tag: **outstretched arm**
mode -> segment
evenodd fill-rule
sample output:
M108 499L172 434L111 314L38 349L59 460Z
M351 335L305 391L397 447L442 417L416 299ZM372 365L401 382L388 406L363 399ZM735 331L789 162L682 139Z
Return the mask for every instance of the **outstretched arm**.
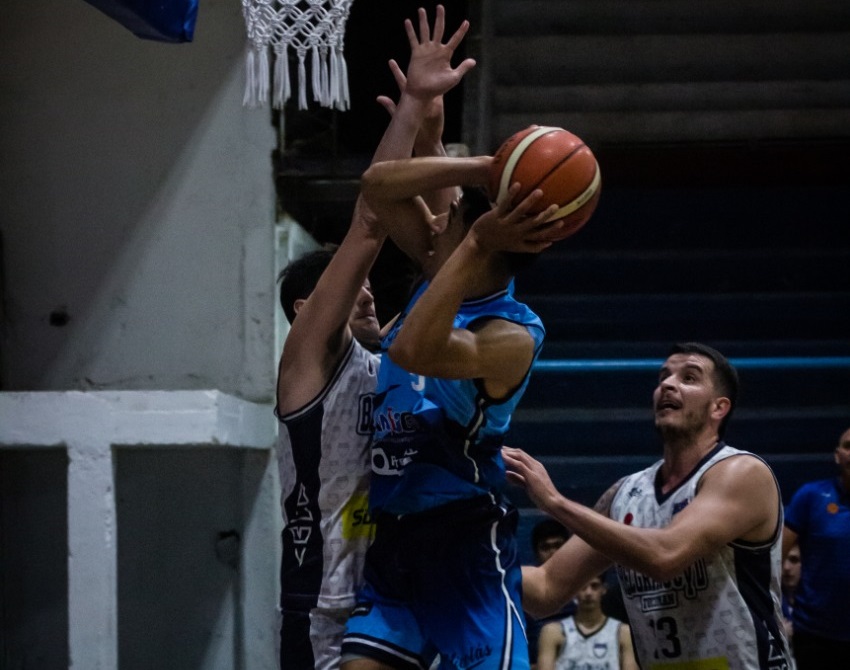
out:
M474 59L465 59L455 68L451 63L454 53L470 27L466 20L444 44L445 14L443 6L438 4L433 30L429 27L425 10L419 9L419 32L418 37L411 21L406 21L405 26L411 48L411 58L406 78L394 60L389 64L402 93L397 106L387 96L378 99L392 115L394 123L403 130L413 123L416 127L415 141L404 155L409 158L412 150L418 156L445 156L442 140L443 122L443 95L456 86L467 72L475 66ZM386 199L380 191L367 194L367 200L387 228L394 242L409 256L421 265L427 257L430 249L430 223L434 214L445 212L456 195L458 181L414 192L406 199L417 199L416 205L406 203L398 208L394 198ZM376 156L375 163L400 156L387 157Z
M386 232L362 197L358 197L349 231L311 295L301 307L288 335L279 367L277 399L279 411L284 414L300 408L317 396L327 383L349 346L352 338L349 319L358 299L366 301L372 298L362 292L369 272L386 238ZM411 45L410 71L407 78L416 84L413 88L405 87L398 106L373 156L373 162L409 157L415 145L432 143L435 124L442 128L442 120L437 121L432 117L437 113L442 114L442 92L446 87L451 88L474 63L466 62L455 71L440 75L445 64L432 53L440 48L432 44L425 10L420 10L420 31L426 37L421 43L417 40L410 21L404 23ZM444 9L438 6L433 38L439 43L444 29ZM466 22L449 41L452 51L462 39L469 26Z
M533 616L540 618L554 614L560 610L579 593L580 589L594 577L608 569L612 564L609 559L592 548L578 536L574 535L540 566L522 566L523 609Z
M525 327L502 319L489 320L471 329L454 328L454 319L464 299L474 295L483 295L504 287L509 276L504 267L503 251L538 251L551 243L539 240L542 224L551 213L551 208L535 216L528 213L542 194L537 190L512 209L508 200L481 216L438 272L425 292L414 305L389 352L394 361L411 372L431 377L481 379L488 394L494 398L503 398L516 388L528 371L534 356L535 342ZM470 159L442 159L463 165Z
M277 404L280 414L287 414L303 407L317 396L327 384L353 339L349 321L359 295L363 301L372 301L364 286L369 272L384 242L385 235L376 225L375 218L358 198L349 231L313 291L300 307L285 341L278 372ZM374 329L377 337L378 326L376 320ZM364 311L372 305L364 305Z
M640 572L659 581L666 581L679 575L698 559L710 556L732 541L764 542L771 538L778 522L779 499L776 484L767 466L757 458L745 455L728 458L716 464L702 476L698 495L663 528L639 528L622 523L560 495L542 465L522 450L505 447L502 452L508 471L509 481L524 486L535 504L565 525L589 545L612 561Z

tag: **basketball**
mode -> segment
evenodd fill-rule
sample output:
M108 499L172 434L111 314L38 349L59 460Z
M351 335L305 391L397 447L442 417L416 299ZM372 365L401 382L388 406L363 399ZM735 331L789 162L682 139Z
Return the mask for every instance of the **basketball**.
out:
M521 187L512 204L517 204L537 188L543 190L543 196L531 212L537 213L556 203L560 208L548 221L564 220L564 226L557 239L563 239L574 234L589 220L597 205L601 190L601 178L598 164L592 152L579 137L562 128L545 126L530 126L507 139L495 153L488 181L488 194L491 202L499 204L508 196L508 190L513 183L519 182Z

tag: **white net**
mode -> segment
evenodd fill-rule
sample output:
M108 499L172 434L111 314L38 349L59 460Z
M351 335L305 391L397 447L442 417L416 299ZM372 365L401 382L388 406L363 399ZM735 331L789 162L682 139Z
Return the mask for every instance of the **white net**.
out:
M271 104L280 109L292 95L289 67L289 56L291 52L297 57L298 107L305 110L308 106L307 87L307 58L310 58L310 85L313 100L323 106L344 110L349 108L349 96L347 68L343 54L344 29L353 0L241 0L248 39L246 63L246 81L243 105L250 107L261 106L268 102L270 81L272 85ZM273 78L269 76L271 56L274 62Z

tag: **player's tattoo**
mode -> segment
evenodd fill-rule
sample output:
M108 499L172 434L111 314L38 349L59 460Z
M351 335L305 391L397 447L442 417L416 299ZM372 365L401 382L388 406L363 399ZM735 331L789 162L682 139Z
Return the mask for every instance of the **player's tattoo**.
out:
M625 478L622 478L608 488L600 497L595 504L593 509L603 515L609 516L610 507L614 496L619 489L622 483Z

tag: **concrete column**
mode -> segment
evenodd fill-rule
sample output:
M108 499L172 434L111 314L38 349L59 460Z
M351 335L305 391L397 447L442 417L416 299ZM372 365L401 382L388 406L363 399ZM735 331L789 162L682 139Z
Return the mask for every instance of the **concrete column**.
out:
M99 670L110 670L118 667L116 525L112 451L110 444L102 439L87 441L78 438L68 443L68 537L69 649L72 668Z

